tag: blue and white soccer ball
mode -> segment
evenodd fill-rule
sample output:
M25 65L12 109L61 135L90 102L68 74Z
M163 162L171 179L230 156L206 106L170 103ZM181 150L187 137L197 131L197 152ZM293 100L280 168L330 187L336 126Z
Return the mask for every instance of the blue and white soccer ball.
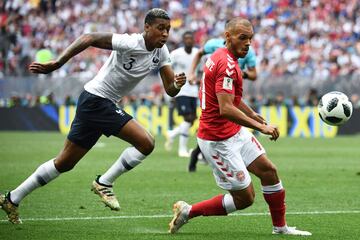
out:
M320 100L318 105L318 109L320 117L323 121L329 125L338 126L343 124L349 120L352 114L353 110L352 104L344 93L336 91L332 91L322 96Z

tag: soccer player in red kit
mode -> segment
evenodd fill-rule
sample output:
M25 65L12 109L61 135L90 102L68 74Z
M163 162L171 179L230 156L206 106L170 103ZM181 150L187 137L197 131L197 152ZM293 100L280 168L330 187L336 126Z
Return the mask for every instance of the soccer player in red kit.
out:
M230 193L219 195L207 200L190 205L183 201L179 201L174 204L174 216L170 224L170 233L175 233L192 218L200 216L226 215L235 211L247 208L254 202L254 190L249 171L261 179L263 195L269 207L273 225L273 234L302 235L311 235L310 232L298 230L294 227L288 227L285 218L285 191L278 176L276 167L267 157L264 149L254 136L245 127L251 128L269 136L271 140L276 140L280 134L277 127L266 123L264 119L242 101L243 92L242 83L242 73L237 63L237 59L243 57L247 54L254 33L251 23L247 20L239 18L234 18L227 23L225 31L226 47L218 49L206 62L199 92L200 104L202 110L197 140L201 150L212 169L217 185Z

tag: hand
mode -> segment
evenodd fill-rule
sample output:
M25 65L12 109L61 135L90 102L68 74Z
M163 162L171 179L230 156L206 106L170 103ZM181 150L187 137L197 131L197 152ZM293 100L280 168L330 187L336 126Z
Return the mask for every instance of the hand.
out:
M190 73L188 78L189 84L194 85L198 82L197 81L196 74L194 73Z
M56 61L51 61L44 63L40 63L34 62L30 64L28 68L30 71L31 72L37 74L46 74L50 73L55 70L56 70L62 66Z
M261 129L261 133L268 135L271 135L270 140L276 141L277 139L280 135L280 133L277 127L273 125L266 125L264 124Z
M174 81L174 83L177 87L179 90L186 82L186 77L185 73L181 72L183 73L177 74L175 74Z

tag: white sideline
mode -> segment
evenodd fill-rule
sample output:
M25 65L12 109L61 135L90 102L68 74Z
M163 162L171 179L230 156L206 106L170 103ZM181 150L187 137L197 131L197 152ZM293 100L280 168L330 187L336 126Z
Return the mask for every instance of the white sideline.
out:
M25 218L21 220L26 221L63 221L84 220L100 220L123 219L133 219L144 218L142 219L149 218L170 218L174 216L172 215L129 215L127 216L119 216L89 217L70 217L60 218L54 217L56 218ZM286 215L314 215L335 214L359 214L360 210L352 210L344 211L340 210L338 211L320 211L298 212L287 212ZM229 215L230 216L265 216L270 214L268 213L236 213ZM9 220L7 220L0 220L0 222L5 222Z

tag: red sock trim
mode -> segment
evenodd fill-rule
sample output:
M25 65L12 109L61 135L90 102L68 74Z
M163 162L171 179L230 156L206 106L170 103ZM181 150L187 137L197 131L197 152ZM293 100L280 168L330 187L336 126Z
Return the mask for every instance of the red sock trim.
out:
M206 216L223 215L227 215L226 209L223 206L223 199L224 195L219 195L210 199L200 202L193 204L189 214L189 218L191 218L199 216Z
M281 191L270 194L263 194L266 201L268 203L271 216L273 224L273 226L280 227L282 227L286 225L285 213L286 211L285 198L285 189L281 190Z

